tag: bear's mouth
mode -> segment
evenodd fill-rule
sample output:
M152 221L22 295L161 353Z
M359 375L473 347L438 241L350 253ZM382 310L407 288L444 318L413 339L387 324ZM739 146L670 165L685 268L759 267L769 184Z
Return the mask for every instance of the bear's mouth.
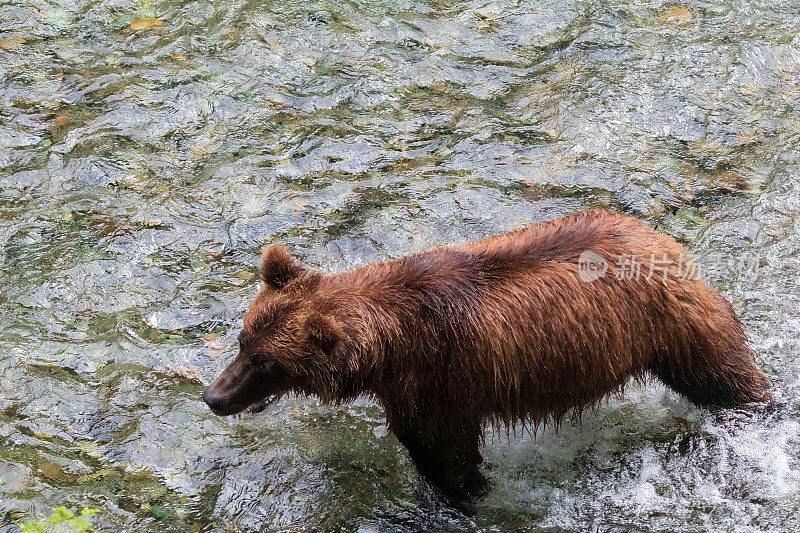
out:
M262 400L253 403L248 406L238 413L234 414L235 418L240 418L244 415L253 415L261 412L265 410L269 405L273 403L279 399L279 395L275 394L269 396Z

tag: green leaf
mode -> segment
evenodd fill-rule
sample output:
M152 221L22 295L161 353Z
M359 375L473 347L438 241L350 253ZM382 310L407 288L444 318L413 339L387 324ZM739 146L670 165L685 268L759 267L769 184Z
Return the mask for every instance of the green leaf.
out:
M64 506L53 508L53 512L50 516L37 519L24 524L18 524L21 528L22 533L49 533L55 531L69 531L73 533L85 533L94 531L93 525L88 518L98 514L99 510L88 508L83 508L79 517Z
M54 513L49 516L48 521L54 525L57 525L75 518L74 513L65 507L61 506L53 509Z
M20 524L23 533L45 533L45 526L39 524L35 521L31 521L25 524Z

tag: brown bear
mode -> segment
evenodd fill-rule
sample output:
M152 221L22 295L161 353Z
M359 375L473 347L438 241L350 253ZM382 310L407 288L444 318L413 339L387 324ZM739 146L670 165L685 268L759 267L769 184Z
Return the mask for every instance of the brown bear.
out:
M239 339L241 353L205 391L202 399L219 415L235 414L271 396L291 392L317 396L325 402L343 402L365 393L384 406L389 428L407 449L421 474L457 503L486 491L487 483L479 468L484 423L541 423L590 406L609 393L620 390L627 381L653 375L697 405L732 406L764 398L767 382L756 366L752 349L729 302L699 279L681 245L634 218L605 211L588 211L470 243L451 245L331 275L305 268L280 244L264 250L261 270L263 285L247 312Z

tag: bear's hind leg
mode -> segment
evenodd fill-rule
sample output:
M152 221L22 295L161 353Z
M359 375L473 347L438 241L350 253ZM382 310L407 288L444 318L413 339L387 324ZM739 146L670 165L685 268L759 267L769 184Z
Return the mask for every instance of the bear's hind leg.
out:
M669 361L666 357L652 367L651 371L665 384L697 405L730 407L750 402L768 400L766 393L768 383L755 364L753 352L743 342L741 347L722 354L704 353L693 353L688 361Z

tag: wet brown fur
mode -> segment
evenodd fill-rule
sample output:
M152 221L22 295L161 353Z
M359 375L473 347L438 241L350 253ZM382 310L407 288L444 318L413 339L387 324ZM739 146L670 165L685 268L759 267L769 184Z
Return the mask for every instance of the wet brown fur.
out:
M471 243L452 245L331 275L305 269L280 245L264 251L262 273L265 284L245 316L239 365L269 365L270 387L262 395L290 390L317 395L325 401L342 402L361 394L373 395L385 408L388 426L409 451L423 475L457 501L486 490L486 482L478 468L481 458L479 450L484 422L538 424L590 406L631 379L653 375L696 404L730 406L760 399L767 385L730 303L700 280L681 277L676 266L687 259L681 245L634 218L605 211L588 211ZM578 257L587 249L605 258L610 268L602 278L586 283L578 275ZM642 264L639 278L617 274L618 258L635 256ZM645 280L653 258L660 262L655 275ZM659 267L667 258L672 264L665 280ZM226 379L233 384L238 370L232 370Z

